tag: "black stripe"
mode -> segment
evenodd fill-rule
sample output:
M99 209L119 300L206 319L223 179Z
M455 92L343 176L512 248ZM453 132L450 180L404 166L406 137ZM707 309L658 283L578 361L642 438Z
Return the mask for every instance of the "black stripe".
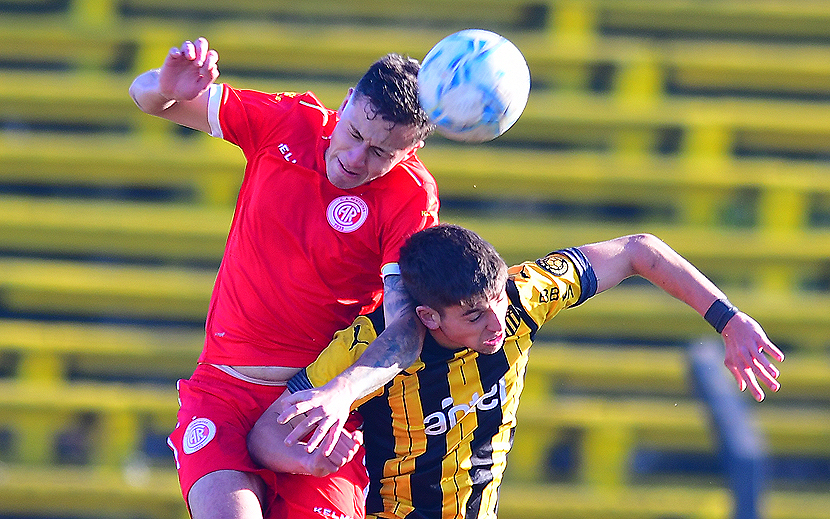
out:
M370 478L370 482L366 504L366 513L378 513L383 511L383 504L380 494L381 487L380 482L380 477L383 473L384 461L394 458L394 445L395 441L392 424L392 412L388 402L388 386L382 395L371 399L359 407L359 411L364 419L364 429L367 433L364 437L365 453L365 462Z
M418 512L415 516L441 517L444 499L443 491L441 487L442 471L442 461L447 452L446 434L427 435L426 451L415 460L415 467L410 481L413 495L413 505ZM417 373L420 388L419 392L424 418L428 417L434 413L440 414L444 413L442 406L443 400L451 396L451 392L448 375L449 371L448 361L453 355L452 351L443 348L436 343L430 334L427 334L422 355L422 360L429 358L430 367Z

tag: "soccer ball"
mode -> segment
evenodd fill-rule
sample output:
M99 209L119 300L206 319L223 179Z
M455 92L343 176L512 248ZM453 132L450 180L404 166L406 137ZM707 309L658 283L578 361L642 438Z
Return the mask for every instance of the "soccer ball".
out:
M467 142L487 142L501 135L515 123L525 108L530 89L530 73L522 53L507 39L493 32L477 29L468 29L449 35L437 43L425 56L418 74L418 85L420 102L439 133L450 139Z

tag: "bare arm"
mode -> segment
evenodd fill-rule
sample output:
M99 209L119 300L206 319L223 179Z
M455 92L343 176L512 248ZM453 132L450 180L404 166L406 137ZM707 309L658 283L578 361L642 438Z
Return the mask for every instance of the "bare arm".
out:
M307 442L309 450L319 447L326 453L330 452L354 402L360 398L368 395L384 385L416 360L421 350L426 331L414 313L414 304L403 286L400 276L391 275L384 277L384 311L387 323L386 328L371 344L355 363L322 387L296 393L285 398L281 403L283 411L279 416L279 421L283 423L303 413L308 416L300 428L305 429L316 424L316 430ZM293 433L285 439L290 444L299 439L300 433Z
M624 237L579 247L591 263L597 276L597 293L614 287L627 277L638 275L648 280L674 297L686 303L703 316L715 300L727 298L723 292L690 263L659 239L651 235L645 234ZM758 379L775 392L781 387L778 381L779 371L768 359L767 355L780 362L784 360L784 355L767 337L760 325L745 313L739 312L731 318L722 332L726 350L725 364L736 379L742 392L748 387L756 400L761 401L765 396Z
M209 133L207 90L220 74L217 67L218 54L213 50L209 49L207 40L200 38L194 42L186 41L181 48L171 48L161 68L148 71L138 76L130 86L129 94L139 108L146 113L167 119L176 123Z
M297 417L286 424L278 424L276 406L280 405L275 403L270 406L258 420L248 435L247 441L249 453L254 461L261 466L273 471L296 474L308 474L320 477L333 473L353 458L362 443L362 434L359 430L351 433L345 431L340 435L333 451L329 456L325 456L320 449L310 453L305 448L303 444L287 445L284 440L292 431L292 427L302 423L302 417ZM287 391L280 398L287 396Z

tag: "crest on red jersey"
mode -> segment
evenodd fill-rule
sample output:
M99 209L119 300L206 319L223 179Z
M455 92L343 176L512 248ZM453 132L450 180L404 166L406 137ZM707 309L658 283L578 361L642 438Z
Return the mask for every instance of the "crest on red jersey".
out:
M350 233L360 228L367 218L368 214L368 205L360 198L356 196L342 196L333 200L329 205L327 211L327 219L332 228L340 232L346 233Z

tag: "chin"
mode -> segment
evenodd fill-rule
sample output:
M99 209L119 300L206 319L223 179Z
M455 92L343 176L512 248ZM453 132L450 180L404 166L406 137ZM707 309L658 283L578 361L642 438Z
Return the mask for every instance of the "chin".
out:
M499 344L494 346L494 345L485 344L481 345L481 347L475 350L482 354L489 355L496 353L502 349L502 343Z
M356 186L351 184L355 182L350 182L348 178L345 178L341 175L332 174L328 174L327 177L330 183L337 188L342 189L349 189Z

